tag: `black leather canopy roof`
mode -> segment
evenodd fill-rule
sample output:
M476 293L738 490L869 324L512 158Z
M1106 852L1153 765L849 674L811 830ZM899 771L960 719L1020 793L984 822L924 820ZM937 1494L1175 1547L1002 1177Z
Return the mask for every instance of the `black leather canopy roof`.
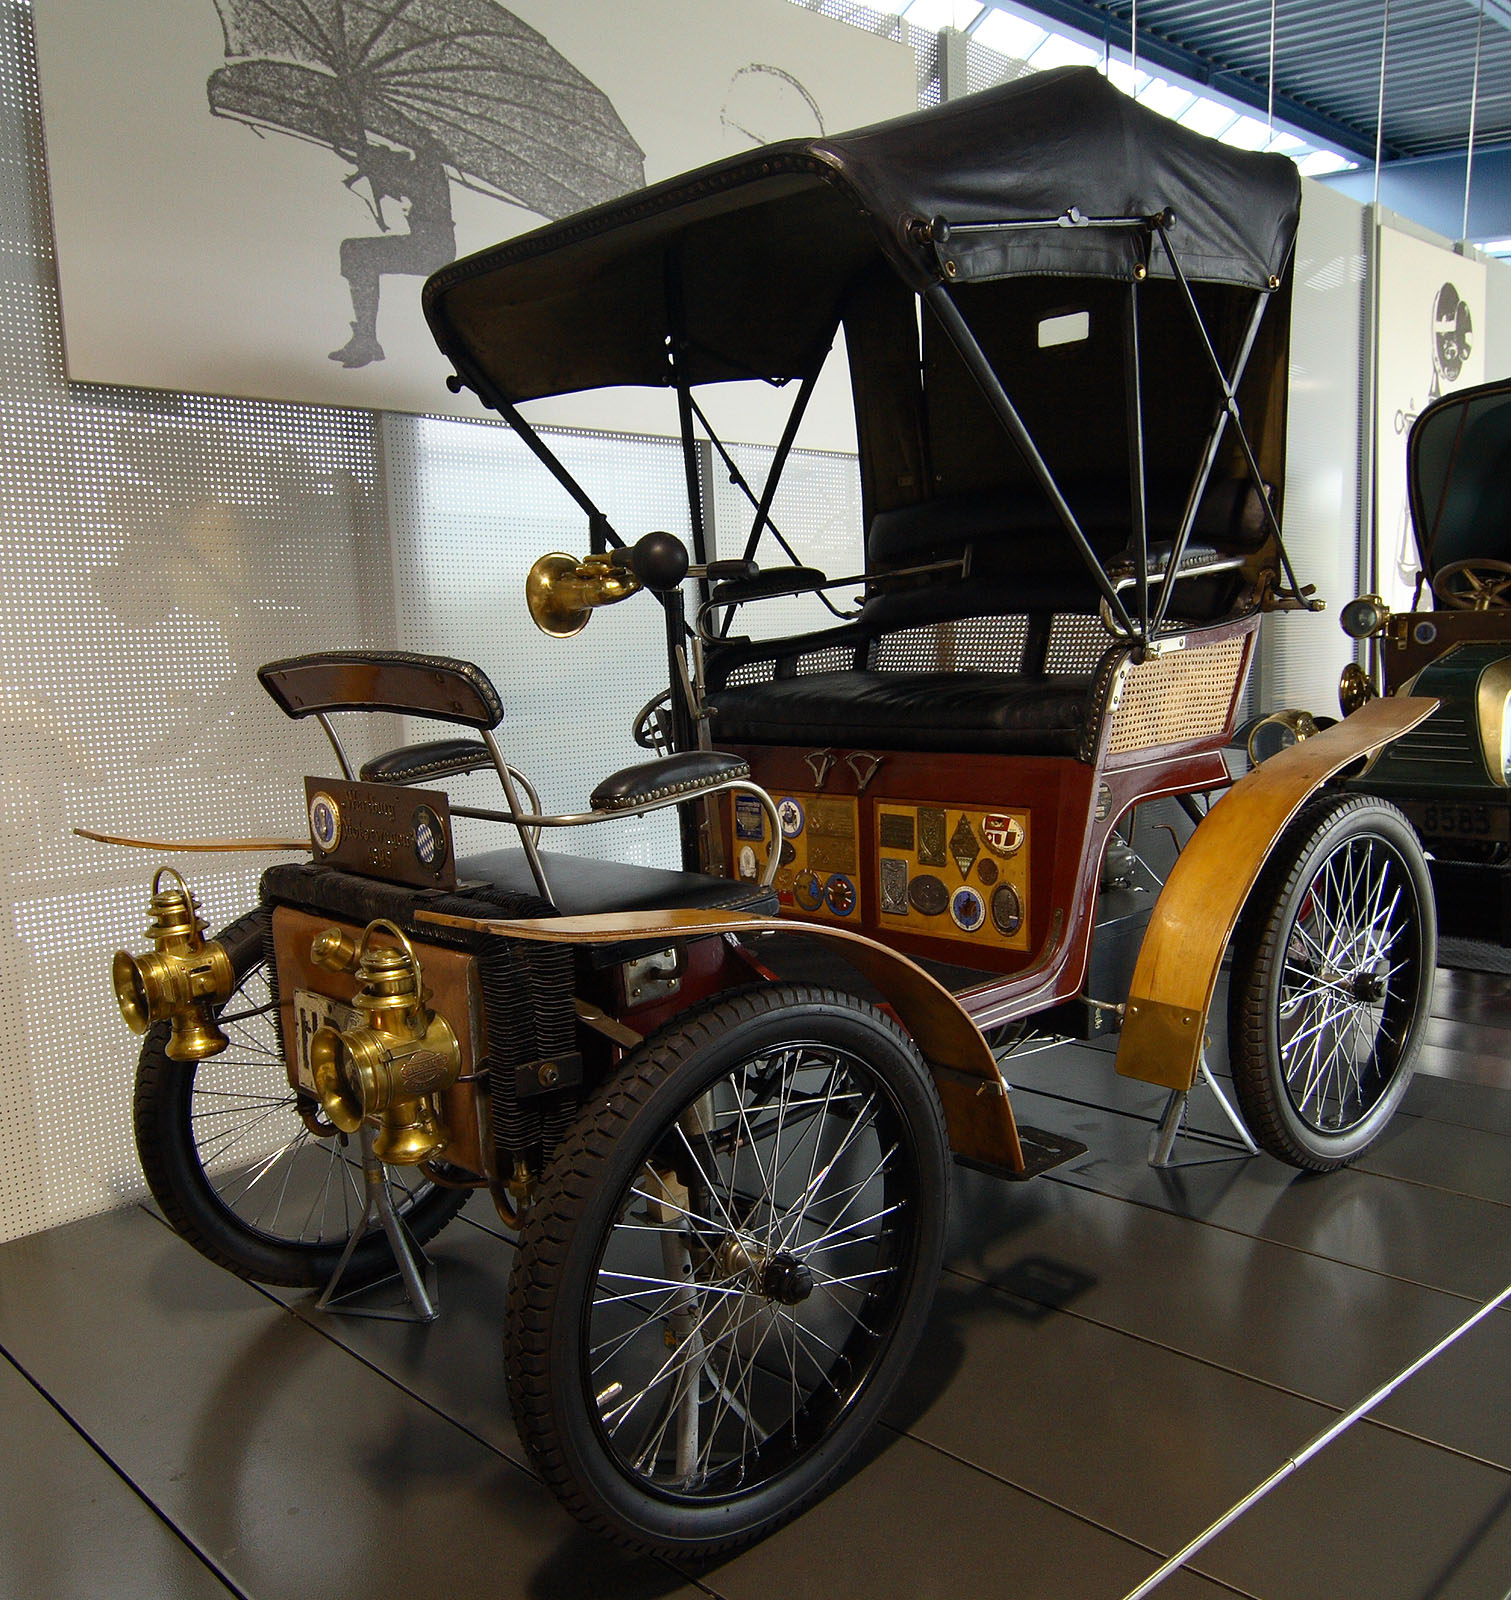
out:
M1173 210L1172 242L1189 279L1263 290L1281 275L1291 250L1299 206L1299 179L1290 160L1221 146L1141 107L1088 67L1039 74L929 110L846 134L772 144L630 194L454 263L425 284L424 309L438 343L467 381L480 378L514 401L605 386L668 384L667 337L683 343L685 375L694 383L753 377L784 379L804 375L827 344L851 288L882 259L914 290L938 281L967 283L1030 275L1130 280L1142 266L1157 277L1170 269L1144 229L1056 225L972 231L971 224L1138 217ZM952 230L941 245L921 237L917 225L943 216Z

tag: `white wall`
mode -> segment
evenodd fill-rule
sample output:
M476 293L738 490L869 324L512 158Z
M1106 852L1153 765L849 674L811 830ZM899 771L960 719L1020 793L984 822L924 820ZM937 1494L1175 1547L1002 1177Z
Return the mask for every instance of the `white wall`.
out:
M1483 331L1484 368L1487 381L1511 376L1511 264L1492 259L1487 266L1487 325Z

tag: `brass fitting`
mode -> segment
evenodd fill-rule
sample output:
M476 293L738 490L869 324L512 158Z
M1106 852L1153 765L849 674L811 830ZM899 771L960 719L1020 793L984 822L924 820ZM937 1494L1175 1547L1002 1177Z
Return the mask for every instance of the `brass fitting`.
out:
M447 1144L450 1136L441 1119L437 1096L457 1080L462 1062L459 1041L447 1021L425 1005L420 963L406 934L391 921L381 918L369 924L346 966L348 940L332 928L316 938L311 959L336 970L354 970L359 986L351 1004L365 1017L365 1025L342 1031L328 1025L318 1030L310 1042L310 1065L320 1103L331 1123L341 1132L356 1133L366 1121L378 1124L373 1152L385 1163L410 1165L430 1159ZM373 938L380 931L395 944L379 946Z
M117 950L112 963L112 984L123 1019L134 1033L144 1034L153 1023L167 1019L172 1023L166 1055L175 1061L197 1061L220 1053L230 1042L215 1022L211 1009L229 999L235 980L229 956L219 941L206 941L202 935L207 925L199 913L198 903L176 870L163 866L152 878L151 920L144 934L155 944L153 952L137 957ZM172 878L175 887L161 887L164 878Z

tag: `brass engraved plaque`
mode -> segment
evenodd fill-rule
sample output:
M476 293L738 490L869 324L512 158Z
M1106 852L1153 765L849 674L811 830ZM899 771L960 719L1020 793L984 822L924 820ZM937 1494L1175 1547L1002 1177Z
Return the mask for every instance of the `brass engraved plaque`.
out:
M448 797L444 791L424 791L404 786L307 777L305 781L314 861L391 882L426 888L455 888L456 880Z
M963 879L968 877L973 864L980 852L980 845L968 816L963 812L950 839L950 851Z
M915 823L913 814L882 811L879 815L879 843L881 848L912 852L915 846Z
M906 915L908 908L908 864L904 859L885 857L880 860L880 895L882 912L894 915Z
M920 864L935 867L944 867L947 861L946 844L947 835L946 812L942 809L921 807L918 812L918 838L917 853Z
M846 799L834 800L813 799L808 807L808 866L820 874L854 873L857 867L856 812L852 802Z

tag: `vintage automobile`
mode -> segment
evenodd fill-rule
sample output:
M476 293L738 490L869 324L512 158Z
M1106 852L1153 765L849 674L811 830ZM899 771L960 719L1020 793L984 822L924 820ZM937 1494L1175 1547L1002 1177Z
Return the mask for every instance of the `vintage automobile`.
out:
M185 1239L236 1273L333 1292L399 1266L416 1306L434 1308L418 1249L481 1189L519 1236L503 1333L510 1397L521 1435L543 1479L588 1526L643 1549L683 1558L732 1551L792 1516L833 1481L884 1405L922 1332L940 1266L952 1158L1018 1179L1082 1148L1015 1123L1000 1059L1032 1028L1121 1029L1117 1071L1169 1088L1176 1109L1203 1072L1208 1016L1230 945L1229 1045L1242 1112L1259 1144L1304 1169L1337 1167L1377 1138L1406 1088L1427 1010L1436 940L1430 883L1414 831L1395 807L1331 780L1429 715L1432 699L1383 696L1232 784L1224 759L1264 611L1311 607L1280 538L1291 256L1300 186L1287 160L1223 148L1149 113L1090 71L1066 69L851 134L777 144L634 193L447 267L426 284L424 310L456 378L512 424L585 514L588 554L541 557L526 600L543 629L565 639L607 603L660 604L671 687L637 727L653 756L598 783L582 813L548 816L506 754L503 706L482 670L454 658L347 649L269 663L258 676L285 713L325 726L340 774L306 779L310 860L268 868L258 902L215 939L175 871L154 878L151 953L115 957L115 990L143 1046L134 1115L151 1191ZM629 544L518 408L538 397L622 384L671 388L682 416L691 548L655 529ZM824 359L841 332L854 393L865 529L863 571L832 579L796 560L755 565L778 532L775 492ZM708 551L697 453L704 386L754 378L796 394L741 550ZM544 848L545 831L666 807L681 815L682 870L618 866ZM1122 886L1134 809L1173 795L1197 823L1158 897ZM453 723L459 735L397 749L353 771L334 719L376 709ZM835 612L822 628L757 638L746 620L802 594ZM456 861L455 816L498 822L513 847ZM453 804L440 781L484 768L498 777L495 806Z
M1343 609L1342 624L1353 637L1369 641L1369 665L1346 668L1339 693L1345 714L1378 693L1435 696L1442 704L1430 721L1377 754L1350 788L1390 799L1408 815L1430 852L1442 931L1465 937L1511 942L1511 620L1511 379L1451 392L1422 411L1408 437L1408 479L1411 517L1421 567L1412 610L1392 615L1377 595L1362 596Z

